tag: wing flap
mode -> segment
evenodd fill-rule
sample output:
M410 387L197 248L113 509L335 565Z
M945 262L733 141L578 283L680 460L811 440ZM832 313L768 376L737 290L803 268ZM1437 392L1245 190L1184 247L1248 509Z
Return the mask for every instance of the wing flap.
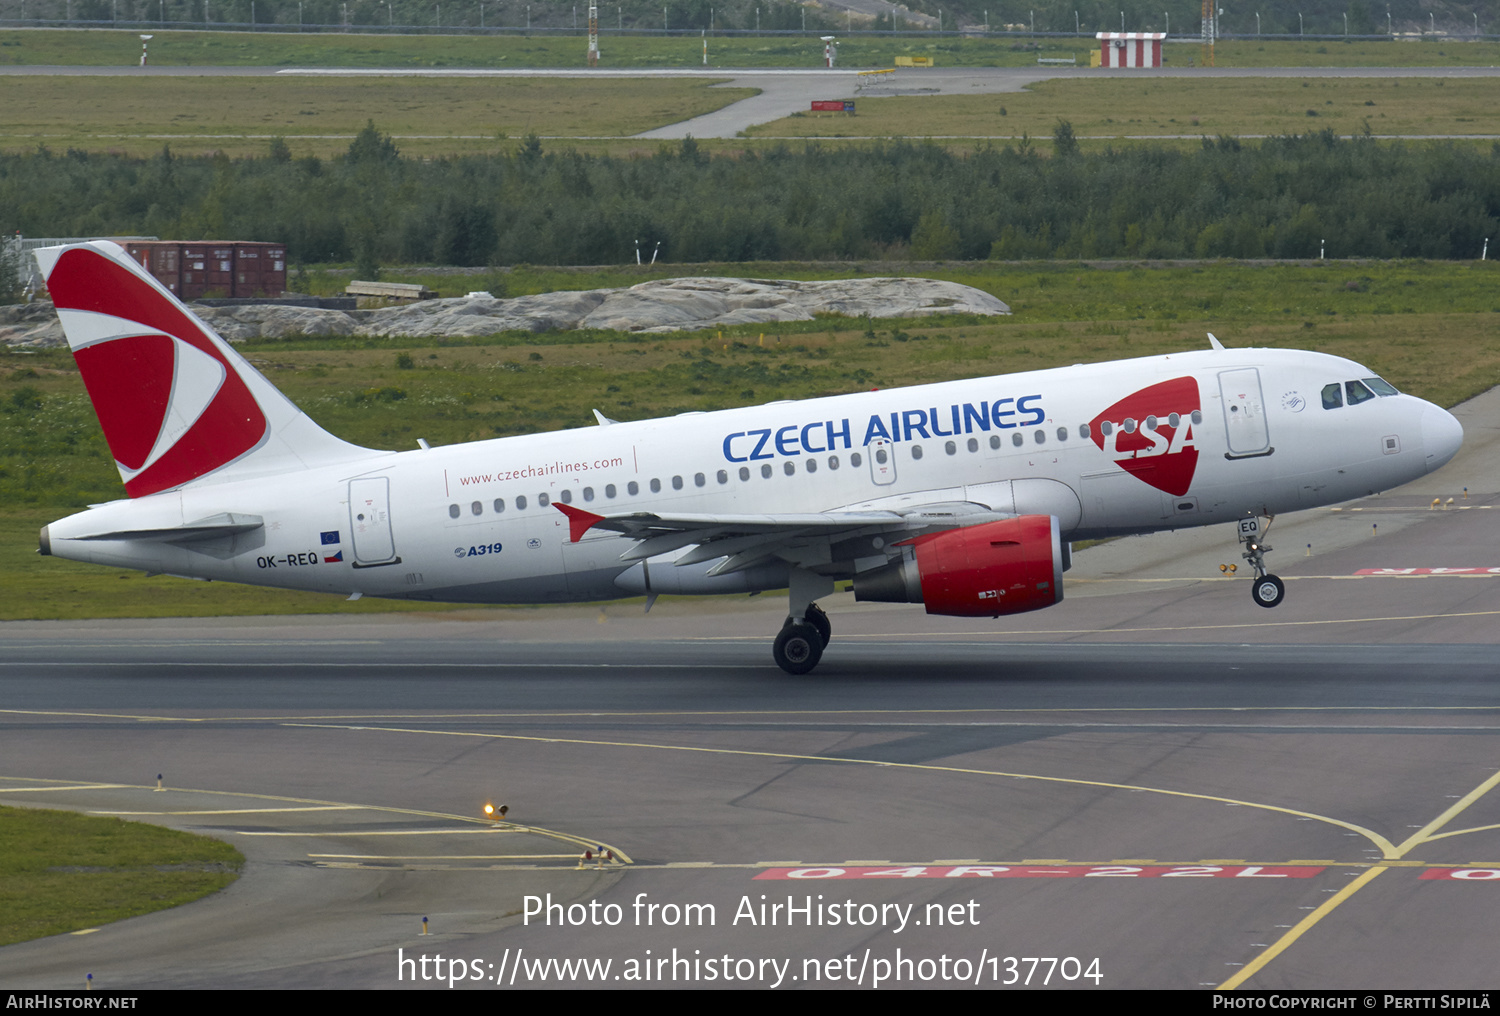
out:
M865 555L925 533L967 526L1013 517L1013 512L997 512L982 503L945 500L893 509L836 510L814 513L742 514L656 513L642 512L604 516L562 503L553 503L569 520L571 541L576 543L591 529L614 532L636 542L621 555L621 560L631 562L651 559L689 548L672 562L682 567L723 559L708 571L713 576L741 570L774 558L805 566L830 566L833 571L852 570L852 561L843 566L834 563L829 552L834 544L859 538L896 537L900 539L877 540Z

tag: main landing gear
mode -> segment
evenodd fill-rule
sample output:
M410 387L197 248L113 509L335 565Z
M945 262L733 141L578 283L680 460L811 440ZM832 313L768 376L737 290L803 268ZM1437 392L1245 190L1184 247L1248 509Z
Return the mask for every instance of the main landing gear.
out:
M1274 548L1263 543L1258 518L1240 519L1239 526L1239 539L1245 548L1241 555L1255 572L1251 590L1254 602L1261 607L1272 608L1280 604L1285 596L1284 583L1279 577L1266 571L1263 555ZM1268 517L1267 531L1272 520Z
M831 624L826 613L812 598L832 591L833 581L798 568L792 574L789 592L789 614L773 645L773 656L778 666L789 674L798 675L806 674L816 667L831 637Z

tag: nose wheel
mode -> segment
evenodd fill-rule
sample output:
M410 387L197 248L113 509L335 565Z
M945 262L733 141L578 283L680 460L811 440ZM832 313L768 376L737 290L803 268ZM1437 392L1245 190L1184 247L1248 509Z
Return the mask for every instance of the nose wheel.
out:
M1284 598L1285 592L1284 582L1277 576L1266 571L1264 557L1265 553L1274 549L1263 543L1258 517L1239 520L1239 540L1245 548L1241 555L1252 568L1254 575L1251 591L1254 602L1261 607L1270 608L1278 606ZM1272 519L1268 518L1267 531Z
M1259 606L1270 608L1277 606L1284 597L1284 582L1278 577L1271 574L1266 574L1255 580L1252 586L1252 595L1254 600Z

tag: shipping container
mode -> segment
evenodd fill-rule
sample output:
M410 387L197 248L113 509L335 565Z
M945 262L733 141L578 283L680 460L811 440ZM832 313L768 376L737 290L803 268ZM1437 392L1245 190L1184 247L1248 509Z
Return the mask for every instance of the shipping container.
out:
M129 243L126 249L150 274L181 299L190 300L205 296L231 298L281 295L286 285L285 245L274 243L230 241L154 241Z

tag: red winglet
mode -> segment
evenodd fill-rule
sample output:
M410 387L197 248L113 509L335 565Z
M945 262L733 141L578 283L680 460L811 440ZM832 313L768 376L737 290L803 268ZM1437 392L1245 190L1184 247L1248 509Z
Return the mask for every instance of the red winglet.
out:
M552 502L554 506L568 518L570 526L570 541L575 543L579 541L587 531L604 518L604 516L590 512L559 502Z

